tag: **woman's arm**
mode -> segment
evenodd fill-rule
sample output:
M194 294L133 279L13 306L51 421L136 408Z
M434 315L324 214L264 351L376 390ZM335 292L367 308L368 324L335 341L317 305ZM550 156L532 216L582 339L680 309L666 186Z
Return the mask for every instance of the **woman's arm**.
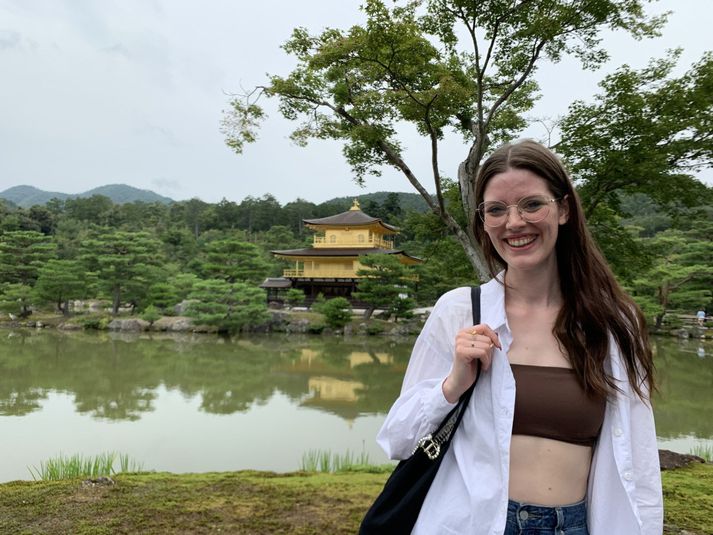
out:
M463 321L463 308L469 316L470 308L469 293L465 299L465 310L459 292L470 291L466 288L451 291L440 298L436 304L414 346L406 372L400 395L390 410L380 431L377 436L377 441L391 459L402 459L410 456L418 441L427 434L433 431L454 406L445 399L441 385L451 369L454 349L454 334Z

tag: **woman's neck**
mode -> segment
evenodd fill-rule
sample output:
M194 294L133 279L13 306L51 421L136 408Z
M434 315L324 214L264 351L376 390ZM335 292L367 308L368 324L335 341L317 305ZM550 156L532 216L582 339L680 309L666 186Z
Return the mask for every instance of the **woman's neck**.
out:
M524 272L508 269L505 274L504 282L505 284L506 304L526 306L549 307L560 307L562 302L562 296L556 268L541 272Z

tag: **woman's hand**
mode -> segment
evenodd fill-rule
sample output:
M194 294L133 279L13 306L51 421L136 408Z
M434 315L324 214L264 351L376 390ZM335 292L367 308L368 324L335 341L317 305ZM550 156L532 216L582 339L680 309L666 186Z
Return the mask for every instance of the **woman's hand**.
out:
M477 373L477 361L481 360L483 372L491 366L493 346L502 349L497 335L487 324L479 324L459 331L456 336L455 347L455 356L451 371L443 383L442 387L444 395L449 403L455 403L460 397L475 381Z

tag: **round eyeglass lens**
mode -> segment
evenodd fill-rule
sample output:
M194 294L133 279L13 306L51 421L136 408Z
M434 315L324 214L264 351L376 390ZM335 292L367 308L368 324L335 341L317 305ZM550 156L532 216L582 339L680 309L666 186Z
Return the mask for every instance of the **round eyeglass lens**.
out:
M551 204L558 200L540 196L531 196L520 199L516 205L508 205L501 201L490 201L484 202L479 205L478 210L480 216L485 225L492 227L501 226L507 219L510 208L516 208L520 217L527 222L534 223L541 221L548 215Z

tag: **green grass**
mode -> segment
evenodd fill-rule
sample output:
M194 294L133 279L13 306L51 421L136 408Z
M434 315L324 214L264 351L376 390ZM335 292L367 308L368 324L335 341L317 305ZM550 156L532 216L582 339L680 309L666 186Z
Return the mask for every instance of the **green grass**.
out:
M701 444L696 444L690 451L691 454L703 458L706 462L711 463L713 462L713 446L709 445Z
M667 524L683 529L692 534L713 534L713 465L709 464L693 463L686 468L662 471L664 495L665 520Z
M368 454L363 451L357 455L348 450L342 455L325 450L309 450L302 455L301 470L307 472L320 472L331 473L349 471L354 471L360 469L376 468L371 463Z
M40 463L39 467L27 467L34 480L51 481L79 478L94 478L114 475L118 473L135 472L142 471L143 467L126 454L118 454L113 451L92 456L85 456L78 454L68 456L61 454L56 457ZM113 466L119 461L119 470L117 471Z
M19 482L0 484L0 533L23 535L117 535L143 533L167 535L191 534L196 535L220 533L242 534L339 535L356 533L362 517L382 488L389 473L341 472L337 473L305 472L284 474L244 471L240 472L193 474L142 473L138 474L120 474L114 477L115 484L85 486L78 480ZM696 464L686 468L663 472L666 534L703 535L713 533L713 465Z

